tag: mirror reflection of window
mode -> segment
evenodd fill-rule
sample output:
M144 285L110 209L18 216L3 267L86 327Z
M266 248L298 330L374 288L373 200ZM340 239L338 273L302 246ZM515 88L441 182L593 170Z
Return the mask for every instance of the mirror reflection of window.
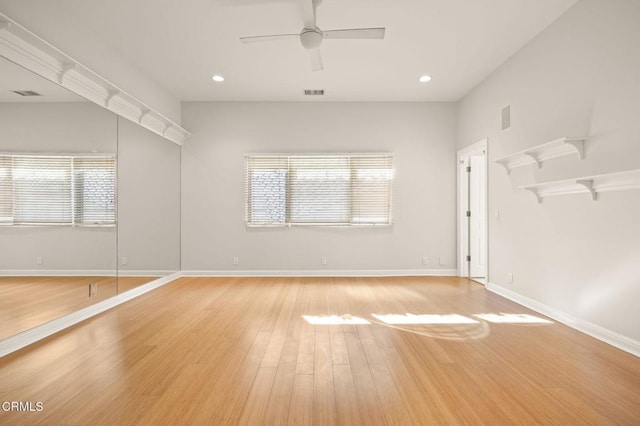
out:
M65 89L0 57L0 197L0 335L2 339L54 320L114 296L118 293L117 272L117 216L116 201L117 117L109 111L70 92Z
M0 222L4 225L60 225L89 226L94 225L115 226L116 161L114 156L51 156L20 154L16 155L0 154Z

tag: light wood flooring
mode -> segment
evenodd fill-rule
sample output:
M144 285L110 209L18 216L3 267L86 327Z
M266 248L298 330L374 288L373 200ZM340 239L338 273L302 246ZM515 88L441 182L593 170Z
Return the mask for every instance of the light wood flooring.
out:
M96 303L153 280L158 277L128 277L102 276L21 276L19 277L0 277L0 339L11 336ZM88 287L92 283L97 283L97 295L89 297Z
M0 424L149 425L209 424L285 425L556 424L640 424L640 359L555 322L528 323L494 322L545 319L541 316L485 290L482 286L464 279L403 277L399 278L182 278L23 350L0 359L0 401L43 402L43 412L0 412ZM315 326L307 320L334 323Z

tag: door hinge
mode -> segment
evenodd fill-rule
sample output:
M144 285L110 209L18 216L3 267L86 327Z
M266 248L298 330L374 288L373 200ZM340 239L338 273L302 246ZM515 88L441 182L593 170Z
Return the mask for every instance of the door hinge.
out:
M469 255L466 256L466 261L470 262L471 260L471 256Z
M466 213L466 217L471 217L471 211L467 210Z
M468 173L472 172L471 171L471 166L467 166L466 171Z

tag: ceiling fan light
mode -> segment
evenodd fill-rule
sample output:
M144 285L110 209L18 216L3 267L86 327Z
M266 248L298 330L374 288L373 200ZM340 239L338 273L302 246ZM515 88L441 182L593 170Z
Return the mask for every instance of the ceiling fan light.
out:
M300 36L301 43L305 49L314 49L319 48L322 42L323 38L322 33L316 30L304 29Z

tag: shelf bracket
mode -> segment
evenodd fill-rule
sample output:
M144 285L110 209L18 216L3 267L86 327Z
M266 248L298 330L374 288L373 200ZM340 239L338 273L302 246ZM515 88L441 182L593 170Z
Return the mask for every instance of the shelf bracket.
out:
M106 99L105 98L105 102L104 106L108 108L112 99L116 96L120 94L120 91L118 90L113 89L108 91L108 95Z
M508 162L506 161L496 161L498 165L499 164L502 165L505 169L508 175L510 175L511 170L508 165Z
M151 112L149 109L143 109L141 112L141 114L138 120L139 124L142 124L143 119L152 113Z
M587 190L591 195L592 200L597 200L597 194L594 188L593 187L593 180L576 180L576 184L580 185L586 188Z
M574 147L578 155L580 160L584 159L584 139L565 139L564 143L566 144Z
M539 194L538 191L534 188L524 188L531 193L536 197L537 201L539 204L542 203L542 198Z
M77 68L77 64L73 63L64 63L62 67L62 70L58 76L58 82L59 84L63 84L64 79L68 72Z
M524 155L530 158L534 161L537 166L538 169L542 168L542 161L539 160L533 153L529 152L525 152L521 155Z

